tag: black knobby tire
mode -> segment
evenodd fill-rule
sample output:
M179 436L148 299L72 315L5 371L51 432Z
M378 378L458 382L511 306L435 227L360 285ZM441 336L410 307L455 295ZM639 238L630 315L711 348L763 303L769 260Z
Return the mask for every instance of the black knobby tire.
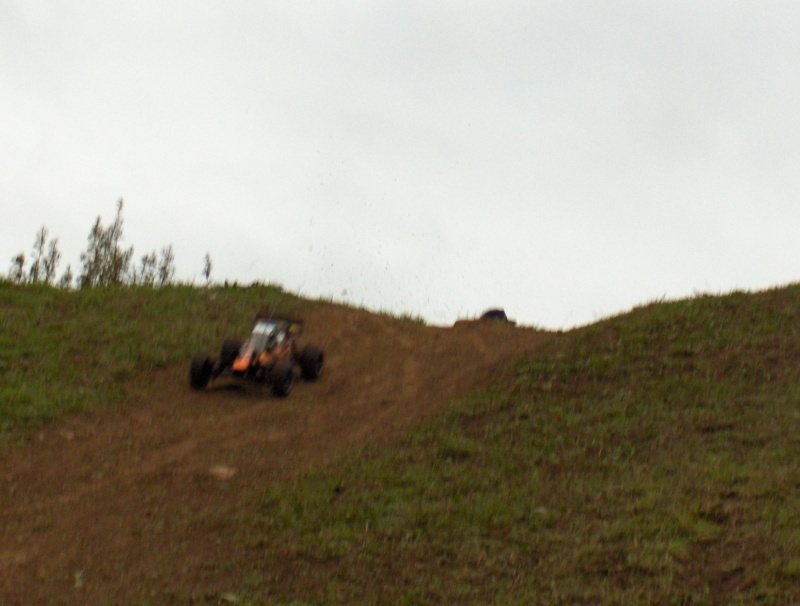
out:
M272 389L275 395L282 397L288 396L294 385L295 379L292 364L285 362L280 362L275 366L271 372L271 379Z
M226 368L232 365L238 356L243 343L239 340L235 339L225 339L222 345L220 356L220 368Z
M202 390L207 386L211 378L213 367L213 362L209 356L205 354L197 354L192 358L189 376L191 387L196 390Z
M301 369L302 377L306 380L313 381L319 378L323 371L324 367L324 355L322 349L316 346L310 344L305 346L299 357L299 364Z

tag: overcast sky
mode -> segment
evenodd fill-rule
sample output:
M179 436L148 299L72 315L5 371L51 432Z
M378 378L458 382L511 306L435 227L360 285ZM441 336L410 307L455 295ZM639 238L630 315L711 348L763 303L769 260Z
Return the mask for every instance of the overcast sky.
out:
M134 246L135 258L172 243L179 280L200 282L206 252L213 261L212 279L272 282L311 297L326 296L374 309L422 316L431 323L446 324L499 305L521 323L553 328L584 324L658 298L782 285L800 279L800 3L793 1L439 1L369 2L0 0L0 272L6 272L17 252L30 253L36 232L44 223L64 252L59 274L69 262L77 274L89 231L98 215L110 223L118 198L124 198L125 244Z

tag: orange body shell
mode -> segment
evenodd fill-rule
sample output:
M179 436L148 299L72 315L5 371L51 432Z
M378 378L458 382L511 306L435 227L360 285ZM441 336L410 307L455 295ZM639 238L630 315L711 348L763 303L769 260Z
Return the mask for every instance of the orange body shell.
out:
M241 355L235 359L232 365L232 370L236 372L245 372L249 369L253 351L249 349L242 355Z
M234 361L231 367L234 372L245 372L252 366L256 366L265 367L269 365L273 362L284 358L291 350L290 345L286 344L276 347L272 352L264 351L259 354L249 348Z

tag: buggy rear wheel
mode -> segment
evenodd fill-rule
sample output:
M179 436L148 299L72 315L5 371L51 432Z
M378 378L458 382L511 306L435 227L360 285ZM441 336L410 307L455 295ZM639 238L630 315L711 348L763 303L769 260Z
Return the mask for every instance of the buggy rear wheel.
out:
M213 371L213 363L210 357L205 354L197 354L192 359L190 367L190 386L196 390L202 390L208 385Z
M302 373L302 377L306 380L313 381L319 378L322 373L324 366L324 355L321 349L314 345L309 344L305 346L299 358L299 363Z
M220 354L220 368L225 368L231 366L238 356L243 343L242 341L235 339L227 339L223 342Z
M285 362L279 362L273 369L271 373L271 380L273 393L278 396L283 397L288 396L294 385L295 379L292 364Z

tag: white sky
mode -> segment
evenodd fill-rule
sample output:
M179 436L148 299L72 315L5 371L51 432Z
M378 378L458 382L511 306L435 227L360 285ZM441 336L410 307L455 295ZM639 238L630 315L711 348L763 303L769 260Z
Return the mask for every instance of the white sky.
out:
M793 1L406 1L402 2L220 1L0 0L0 273L18 252L30 254L37 229L44 224L59 245L77 275L91 225L98 215L110 223L118 198L124 198L125 242L139 256L172 243L179 279L201 281L204 254L211 253L214 280L274 282L307 296L326 296L378 310L410 313L442 325L498 305L519 322L552 328L584 324L653 299L784 284L799 279L800 239L800 3Z

